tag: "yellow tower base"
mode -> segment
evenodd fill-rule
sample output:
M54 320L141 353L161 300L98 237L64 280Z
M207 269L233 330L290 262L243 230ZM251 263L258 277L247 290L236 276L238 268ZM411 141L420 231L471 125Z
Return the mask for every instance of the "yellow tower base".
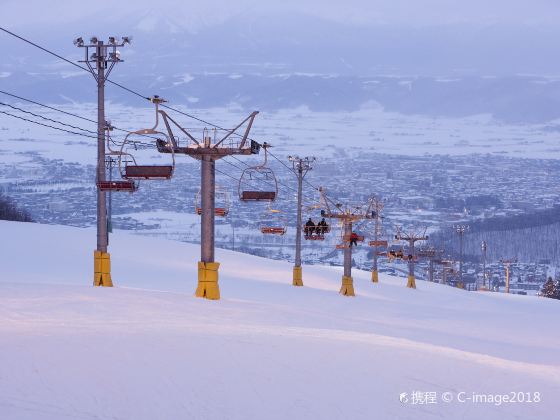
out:
M218 282L218 271L220 264L216 262L198 262L198 285L195 293L196 297L200 297L208 299L216 300L220 299L220 294Z
M94 251L94 286L113 287L111 276L110 259L110 254L105 252L98 251Z
M303 286L302 275L302 268L301 266L299 267L294 266L293 269L293 286Z
M378 283L379 281L378 276L378 272L377 270L373 270L371 274L371 279L373 283Z
M351 277L343 276L342 279L342 285L339 293L345 296L355 296L355 294L353 284L353 278Z
M415 277L409 275L408 278L407 287L415 289L416 288Z

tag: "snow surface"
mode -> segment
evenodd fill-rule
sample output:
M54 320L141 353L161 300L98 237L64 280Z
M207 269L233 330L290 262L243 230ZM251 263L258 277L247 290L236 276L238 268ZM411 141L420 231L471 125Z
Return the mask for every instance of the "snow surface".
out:
M381 275L377 286L369 282L369 273L354 271L356 298L339 296L340 267L304 266L304 288L291 287L291 264L219 250L221 301L210 301L194 298L199 246L120 233L110 236L115 288L91 288L95 230L0 221L2 269L0 279L0 419L435 419L557 419L560 381L558 318L560 314L560 302L536 297L470 292L420 281L416 290L406 289L404 279ZM400 403L399 394L414 391L506 394L512 391L541 392L541 403L476 404L455 402L430 404Z

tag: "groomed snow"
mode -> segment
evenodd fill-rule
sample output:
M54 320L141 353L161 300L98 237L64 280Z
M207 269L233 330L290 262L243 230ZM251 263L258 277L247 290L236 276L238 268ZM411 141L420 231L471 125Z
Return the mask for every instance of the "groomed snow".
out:
M194 298L198 246L119 233L110 237L115 288L91 288L95 230L1 221L0 317L0 419L24 419L462 419L557 419L560 381L558 318L560 314L560 302L537 297L469 292L420 281L416 290L406 289L404 279L381 275L379 285L370 284L369 273L354 271L356 298L339 296L340 269L332 267L304 267L304 288L291 287L291 264L219 250L221 301L210 301ZM541 392L540 403L460 403L455 400L459 391L483 393ZM415 391L437 392L437 403L423 404L401 403L398 395ZM454 402L446 403L440 399L443 392L453 392Z

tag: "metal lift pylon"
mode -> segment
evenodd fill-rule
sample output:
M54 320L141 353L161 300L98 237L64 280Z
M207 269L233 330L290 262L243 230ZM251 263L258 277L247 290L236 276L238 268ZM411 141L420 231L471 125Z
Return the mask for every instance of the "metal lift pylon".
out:
M353 224L358 221L373 218L372 207L374 201L370 199L367 206L357 206L359 207L344 206L341 204L335 204L336 210L332 209L322 187L320 187L319 191L321 195L321 201L325 208L321 213L323 217L339 220L343 226L343 243L342 248L344 251L344 268L341 286L339 293L345 296L355 296L352 274L352 248L350 240L353 230Z
M415 250L415 243L419 241L425 241L430 238L425 234L426 228L422 233L418 233L413 231L406 233L402 232L400 228L397 228L397 232L395 236L396 240L408 242L409 246L408 263L408 276L407 287L415 289L416 288L415 275L415 261L417 257Z
M220 299L220 293L218 279L218 271L221 263L215 261L215 194L216 190L215 173L215 164L217 160L232 155L244 155L257 154L260 149L260 144L247 139L254 120L258 112L254 111L238 125L227 132L225 136L217 141L205 128L202 141L196 140L186 129L182 127L163 111L159 110L168 132L171 146L158 149L161 153L171 153L187 155L201 162L201 188L200 192L201 206L201 259L198 263L198 283L195 294L198 297L215 300ZM173 135L171 124L173 124L187 136L186 144L179 144L177 137ZM231 136L246 123L247 125L243 136Z
M378 252L379 246L387 248L387 241L380 241L382 216L381 215L384 207L384 203L380 198L376 197L372 197L373 207L373 211L372 216L375 222L374 227L374 240L368 244L373 247L373 262L371 275L371 279L373 283L379 283L378 270Z

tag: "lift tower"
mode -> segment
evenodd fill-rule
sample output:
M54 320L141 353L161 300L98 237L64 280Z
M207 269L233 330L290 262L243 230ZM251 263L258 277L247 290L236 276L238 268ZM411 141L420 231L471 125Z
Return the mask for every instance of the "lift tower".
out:
M351 206L338 203L334 204L335 210L329 204L330 199L325 194L324 189L320 186L319 191L321 195L321 201L325 208L320 214L324 217L339 220L343 228L343 239L342 244L336 247L344 250L344 269L340 294L347 296L355 296L351 271L352 265L352 247L350 242L354 223L363 220L373 218L373 200L369 199L367 205L357 206ZM357 240L364 241L363 236Z
M427 258L429 262L428 273L430 282L434 282L435 263L440 260L443 254L443 250L439 250L432 246L427 247L419 249L417 253L416 253L419 258Z
M113 287L110 269L110 255L107 251L108 245L108 235L106 193L98 186L106 181L105 150L105 129L106 125L104 104L105 100L105 83L115 64L122 61L117 48L130 43L131 37L123 37L121 41L115 37L109 37L107 44L93 36L87 44L80 36L73 43L78 47L84 48L85 54L85 59L79 61L86 64L97 83L98 103L98 125L97 136L98 140L96 180L97 188L97 247L94 253L94 286Z
M216 192L215 171L215 165L216 161L227 156L258 154L262 145L252 140L247 141L254 119L259 111L253 112L233 129L227 131L226 135L220 139L216 138L217 130L213 130L213 135L205 128L203 132L203 138L200 142L169 116L165 111L158 110L166 126L171 145L158 143L158 151L162 153L171 153L187 155L201 162L201 259L198 263L198 285L195 293L197 297L216 300L220 298L220 294L218 282L218 275L219 263L215 261L215 196ZM188 138L180 140L173 133L171 124L175 125ZM237 130L246 124L244 135L235 134Z
M371 277L372 282L377 283L378 281L378 247L387 247L387 241L380 241L379 238L381 234L381 224L382 218L381 214L384 207L384 203L380 198L376 197L372 197L372 217L375 223L374 226L374 240L370 241L369 245L373 247L373 263Z
M425 241L430 238L425 234L426 229L421 233L413 231L407 232L409 233L402 232L400 228L397 228L397 232L395 236L396 240L404 241L408 242L409 246L409 252L407 256L408 262L408 277L407 288L416 288L414 268L415 268L415 260L417 257L415 254L415 243L419 241Z
M500 263L504 265L506 277L505 286L505 293L510 293L510 283L511 265L517 263L517 259L502 259L504 258L500 259Z
M301 158L297 156L289 156L288 158L292 163L294 172L298 179L297 208L296 242L295 262L293 270L293 286L303 286L301 260L301 246L302 226L303 222L302 217L302 198L303 180L308 171L312 169L312 164L315 160L315 157L309 157Z
M489 290L490 288L490 284L488 284L488 288L487 289L486 280L486 270L487 250L487 241L483 240L481 244L481 248L483 256L483 270L482 268L483 274L483 290Z

